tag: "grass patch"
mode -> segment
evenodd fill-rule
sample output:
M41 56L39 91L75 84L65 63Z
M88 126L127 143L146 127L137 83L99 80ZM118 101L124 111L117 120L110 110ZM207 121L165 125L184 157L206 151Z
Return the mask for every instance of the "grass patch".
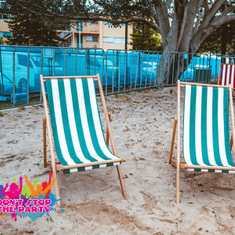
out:
M4 115L1 111L0 113L0 117L3 117Z
M28 104L26 102L23 102L19 103L15 104L15 105L14 107L12 103L10 103L0 104L0 109L9 108L16 107L25 106ZM40 102L40 100L33 100L31 101L30 101L28 105L35 104L39 104Z
M24 105L23 107L22 105L19 109L20 111L24 111L25 109Z

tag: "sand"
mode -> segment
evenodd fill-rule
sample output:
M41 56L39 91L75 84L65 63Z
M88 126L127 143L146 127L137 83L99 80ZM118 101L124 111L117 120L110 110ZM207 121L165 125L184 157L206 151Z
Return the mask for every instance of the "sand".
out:
M107 102L108 110L112 113L111 124L119 157L125 157L126 161L121 167L128 196L128 200L117 200L113 202L105 203L104 201L121 198L122 196L115 167L68 174L58 173L58 181L60 189L62 208L57 207L50 215L40 218L33 222L28 219L19 218L16 222L12 220L0 220L1 227L0 234L121 234L235 234L235 205L234 174L204 173L181 171L181 204L175 204L175 181L176 169L168 164L169 152L170 148L172 131L176 114L176 88L164 88L164 90L150 90L126 93L108 96ZM13 178L17 178L21 175L28 174L32 182L36 177L40 177L40 182L47 180L51 168L43 168L42 121L44 114L44 109L42 105L29 106L31 107L9 109L0 112L5 116L0 117L0 174L1 184L11 183ZM176 155L176 148L174 148L174 158Z

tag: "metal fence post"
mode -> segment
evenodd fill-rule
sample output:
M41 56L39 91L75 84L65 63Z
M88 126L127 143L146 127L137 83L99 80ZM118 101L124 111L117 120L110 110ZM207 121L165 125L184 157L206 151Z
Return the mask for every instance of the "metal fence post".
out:
M65 58L64 63L65 61L64 68L64 76L66 76L67 72L67 67L66 69L67 65L67 49L65 49Z
M29 93L30 79L30 70L29 72L30 68L30 56L29 49L30 49L28 46L27 52L28 56L27 57L27 106L29 103Z
M15 47L13 47L13 108L15 105L15 94L16 90L15 83Z
M43 74L43 48L41 48L41 74ZM40 86L40 102L42 102L42 90Z

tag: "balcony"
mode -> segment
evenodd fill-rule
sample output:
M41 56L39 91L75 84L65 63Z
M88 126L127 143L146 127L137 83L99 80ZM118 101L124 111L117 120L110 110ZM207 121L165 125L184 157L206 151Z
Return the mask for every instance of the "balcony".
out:
M93 24L83 24L83 27L81 32L83 33L94 34L99 34L99 25ZM77 28L77 32L79 29L80 28Z
M58 46L63 47L72 47L72 46L71 42L62 42L58 44L60 45Z

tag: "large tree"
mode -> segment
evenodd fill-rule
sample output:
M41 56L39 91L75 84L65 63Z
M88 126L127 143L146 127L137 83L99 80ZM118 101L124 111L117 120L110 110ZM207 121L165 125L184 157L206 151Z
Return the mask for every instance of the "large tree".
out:
M24 14L26 13L17 13L19 14L14 14L11 19L7 21L9 28L11 33L12 31L12 36L7 36L7 44L14 45L24 45L45 46L57 46L59 42L61 40L57 34L55 30L52 30L51 26L42 21L40 17L39 17L34 13Z
M232 0L79 0L13 0L7 0L2 11L11 13L11 10L16 9L20 12L31 13L33 12L42 17L46 20L52 23L55 19L82 20L102 20L116 24L134 22L144 23L160 34L163 42L163 51L157 76L156 75L157 84L162 84L169 73L167 69L170 69L170 74L173 67L173 57L170 51L179 52L188 52L193 53L197 52L202 42L216 30L219 26L235 20L235 15L233 12L235 9L235 2ZM184 66L183 62L184 58L180 58L179 65Z

